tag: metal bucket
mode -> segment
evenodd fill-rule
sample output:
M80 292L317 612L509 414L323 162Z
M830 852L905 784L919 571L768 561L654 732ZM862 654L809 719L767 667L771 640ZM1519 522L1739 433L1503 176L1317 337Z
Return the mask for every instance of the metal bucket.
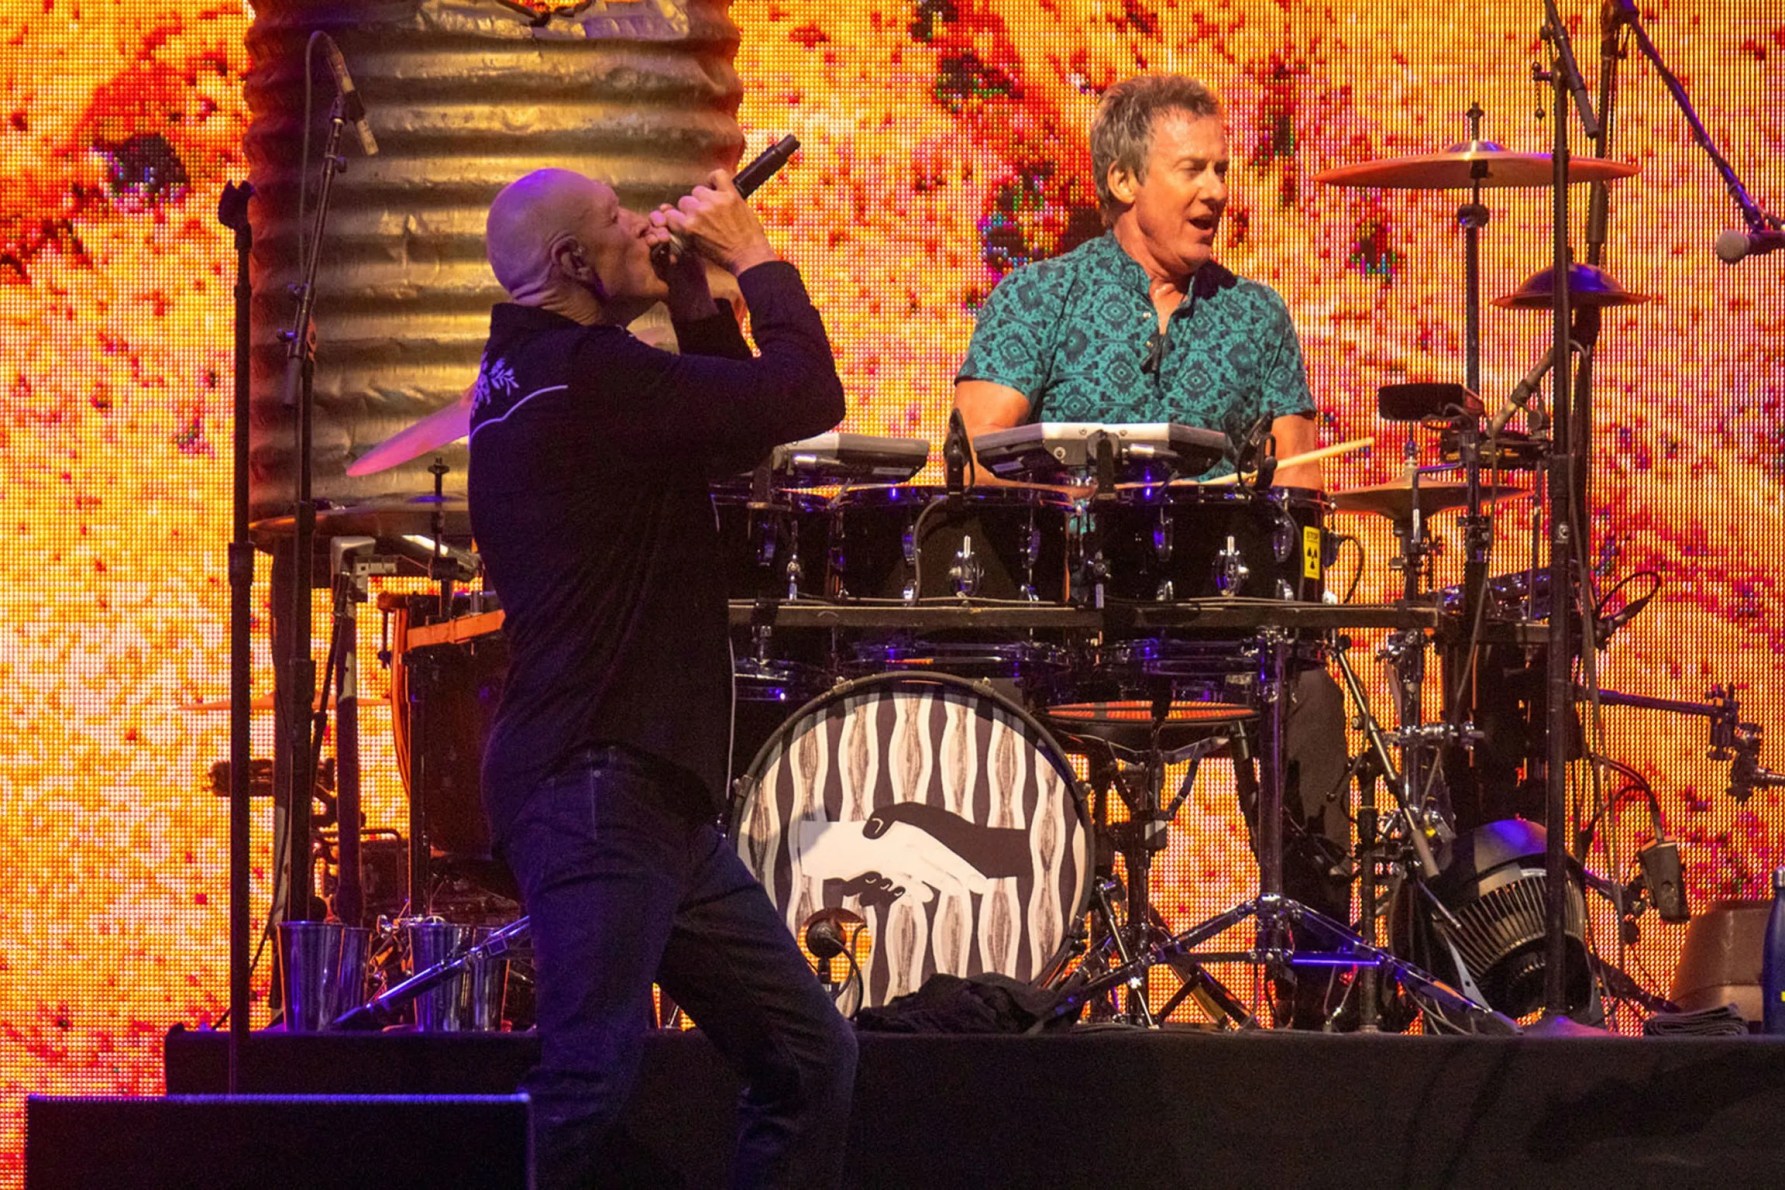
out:
M470 929L436 917L411 920L406 924L412 975L455 957L464 949ZM465 1028L466 973L458 973L433 988L418 995L413 1002L415 1028L424 1032L451 1032Z
M339 993L338 983L344 928L339 922L279 922L277 932L279 970L278 975L284 1009L284 1026L288 1032L314 1032L322 1030L333 1020Z
M466 1028L473 1031L500 1031L503 1024L503 1012L508 960L504 955L482 957L473 961L463 980L465 988L464 1005ZM496 931L496 927L476 927L472 932L473 945L483 945Z
M343 926L330 1013L331 1020L360 1005L367 998L368 982L368 968L371 945L372 931L367 928Z

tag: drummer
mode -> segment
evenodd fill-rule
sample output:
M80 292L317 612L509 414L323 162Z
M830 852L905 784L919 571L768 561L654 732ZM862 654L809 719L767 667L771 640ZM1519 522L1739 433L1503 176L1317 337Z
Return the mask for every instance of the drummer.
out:
M1173 422L1223 431L1238 442L1269 430L1278 458L1303 453L1317 445L1315 414L1296 331L1283 298L1265 284L1240 277L1213 260L1220 219L1227 202L1229 151L1218 99L1203 84L1179 75L1146 75L1115 84L1103 95L1092 122L1089 146L1106 233L1058 257L1030 264L1004 278L983 306L955 387L955 403L970 437L1034 421L1120 423ZM1299 678L1289 719L1285 892L1291 897L1342 922L1349 920L1343 702L1336 685L1322 669ZM1280 485L1319 489L1323 483L1317 462L1283 466L1274 477ZM1321 1017L1317 996L1298 997L1297 1024L1314 1025Z

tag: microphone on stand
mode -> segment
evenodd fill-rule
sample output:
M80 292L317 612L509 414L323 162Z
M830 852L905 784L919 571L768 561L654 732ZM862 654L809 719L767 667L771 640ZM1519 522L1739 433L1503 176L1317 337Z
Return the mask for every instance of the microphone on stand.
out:
M1527 409L1534 419L1543 416L1538 410L1529 409L1527 402L1535 393L1545 374L1554 366L1555 349L1551 347L1537 365L1522 378L1508 396L1507 401L1490 421L1485 436L1489 441L1498 438L1514 414L1521 409Z
M1715 245L1715 252L1718 258L1727 264L1734 264L1749 256L1762 255L1785 248L1785 230L1765 229L1757 231L1729 230L1718 235Z
M324 35L322 39L325 57L336 84L343 107L344 117L353 127L365 156L375 156L380 150L366 118L367 109L354 84L341 51L332 38Z
M733 184L743 198L747 198L782 168L801 145L796 136L789 134L773 143L734 175ZM681 236L671 232L671 243L654 245L651 252L652 263L660 269L667 266L669 254L673 251L680 253L686 250L686 245Z

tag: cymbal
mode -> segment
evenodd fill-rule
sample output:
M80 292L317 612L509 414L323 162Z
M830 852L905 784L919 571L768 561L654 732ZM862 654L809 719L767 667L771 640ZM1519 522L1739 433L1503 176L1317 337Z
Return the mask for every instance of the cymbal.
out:
M1398 480L1331 493L1330 500L1335 511L1381 514L1398 521L1410 520L1414 509L1413 492L1409 478L1404 476ZM1464 506L1467 502L1467 484L1458 482L1421 482L1418 488L1418 508L1423 517L1440 511ZM1482 500L1523 495L1525 489L1509 484L1492 485L1481 484Z
M1317 183L1346 187L1437 190L1467 189L1477 182L1484 188L1540 188L1552 185L1554 173L1552 154L1510 151L1491 141L1471 141L1454 145L1439 153L1368 161L1321 171L1313 176ZM1570 157L1568 177L1570 185L1615 180L1639 173L1639 165L1590 157Z
M470 430L473 387L467 387L460 397L377 444L346 467L346 474L351 477L360 477L389 469L465 438Z
M1657 295L1639 294L1626 290L1603 270L1589 265L1569 264L1570 305L1574 307L1611 307L1649 303L1660 300ZM1514 293L1490 299L1493 306L1510 309L1547 310L1553 309L1555 269L1551 268L1539 272L1526 279Z
M395 537L433 534L436 507L442 513L444 534L449 538L468 538L472 532L465 498L455 496L437 497L430 495L405 498L390 498L352 505L319 509L316 518L316 537L320 540L344 536ZM295 517L287 515L259 520L250 526L250 534L257 543L289 538L295 532Z

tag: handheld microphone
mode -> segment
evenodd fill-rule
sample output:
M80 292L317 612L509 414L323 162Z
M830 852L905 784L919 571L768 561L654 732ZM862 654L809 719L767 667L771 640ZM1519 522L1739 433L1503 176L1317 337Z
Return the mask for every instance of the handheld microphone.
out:
M738 172L734 177L734 185L741 195L747 198L783 167L801 145L796 136L789 134L773 143Z
M1761 255L1785 248L1785 231L1773 229L1764 229L1756 231L1731 230L1720 233L1715 243L1715 252L1718 258L1727 264L1734 264L1749 256Z
M353 126L364 154L369 157L378 154L378 145L366 119L366 107L354 84L341 51L331 37L323 35L324 53L341 99L345 119Z
M743 198L748 198L783 167L801 145L796 136L789 134L773 143L734 175L733 184ZM660 268L666 267L671 250L681 253L687 249L682 237L672 232L670 244L658 244L651 249L652 263Z

